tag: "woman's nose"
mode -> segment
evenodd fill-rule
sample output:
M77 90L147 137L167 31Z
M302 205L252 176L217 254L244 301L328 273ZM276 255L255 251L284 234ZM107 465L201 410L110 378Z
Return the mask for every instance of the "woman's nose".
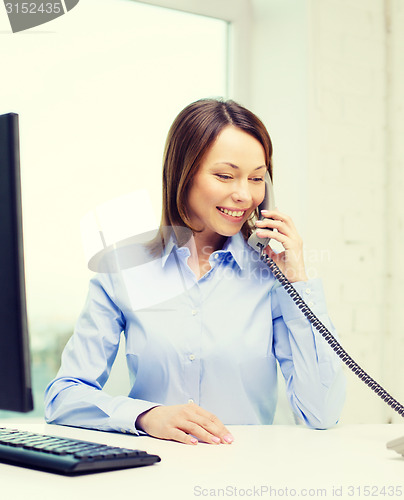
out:
M241 203L239 202L250 203L252 200L252 196L248 183L241 182L237 184L235 189L232 195L233 200L236 202Z

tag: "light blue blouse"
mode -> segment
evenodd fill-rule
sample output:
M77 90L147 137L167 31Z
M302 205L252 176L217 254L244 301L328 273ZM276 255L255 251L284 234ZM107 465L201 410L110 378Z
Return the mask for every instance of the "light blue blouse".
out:
M165 405L181 404L193 401L214 414L225 424L272 424L277 402L277 361L285 378L287 395L294 413L311 428L326 428L338 422L345 395L345 382L340 362L329 346L311 326L274 278L269 268L258 259L258 255L239 234L228 239L223 249L210 255L211 270L198 280L188 265L189 248L176 246L171 239L160 258L151 258L149 254L135 265L108 273L99 273L90 282L88 298L73 335L63 352L61 369L45 391L45 417L48 422L103 430L138 433L134 423L139 414L158 404ZM131 389L128 395L110 396L102 390L117 354L122 331L126 341L126 358L131 380ZM296 289L320 320L333 332L334 328L328 316L320 279L294 283Z

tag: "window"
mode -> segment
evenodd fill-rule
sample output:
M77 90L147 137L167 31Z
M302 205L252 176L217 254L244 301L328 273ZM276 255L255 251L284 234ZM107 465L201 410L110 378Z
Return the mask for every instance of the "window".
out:
M0 113L13 111L20 115L21 157L28 313L34 365L33 376L36 413L42 415L43 390L59 366L60 352L71 333L85 299L89 273L83 254L79 227L81 216L100 203L139 188L145 188L149 191L156 213L160 213L161 159L166 134L175 115L188 103L202 97L227 96L228 88L228 23L222 20L143 4L130 0L85 0L63 17L25 33L11 34L1 48L3 104Z

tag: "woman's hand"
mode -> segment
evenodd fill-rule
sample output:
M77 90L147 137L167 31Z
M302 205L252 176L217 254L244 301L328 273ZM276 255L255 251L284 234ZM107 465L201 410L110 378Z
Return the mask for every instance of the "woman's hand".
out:
M256 221L257 231L257 237L270 238L280 242L283 246L285 250L277 254L268 245L264 251L278 266L290 282L304 281L308 280L305 270L303 255L303 242L295 227L294 223L290 217L275 210L270 211L264 210L261 213L266 219Z
M136 427L141 429L150 435L158 438L178 441L187 444L197 444L199 440L207 443L214 444L225 443L230 444L234 438L222 423L216 416L193 403L171 406L157 406L139 415L136 421Z

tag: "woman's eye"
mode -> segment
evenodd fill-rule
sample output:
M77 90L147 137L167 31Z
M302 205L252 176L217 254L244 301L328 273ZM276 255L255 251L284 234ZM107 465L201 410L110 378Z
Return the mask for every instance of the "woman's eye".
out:
M253 178L252 180L255 182L262 182L265 180L261 177L257 177L259 178Z
M231 176L224 174L216 174L217 177L221 179L226 180L231 179Z

